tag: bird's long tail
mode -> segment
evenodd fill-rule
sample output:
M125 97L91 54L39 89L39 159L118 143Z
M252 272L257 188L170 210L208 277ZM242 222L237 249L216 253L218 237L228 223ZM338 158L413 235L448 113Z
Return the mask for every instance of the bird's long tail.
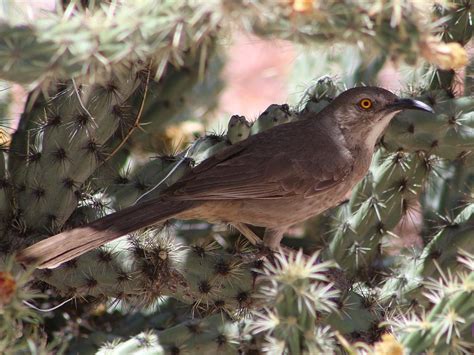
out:
M176 201L154 199L129 207L112 214L81 227L66 231L43 240L21 251L16 257L19 262L28 264L39 263L38 268L54 268L67 261L79 256L108 242L134 231L157 223L166 221L176 215L193 207L195 204L189 201Z

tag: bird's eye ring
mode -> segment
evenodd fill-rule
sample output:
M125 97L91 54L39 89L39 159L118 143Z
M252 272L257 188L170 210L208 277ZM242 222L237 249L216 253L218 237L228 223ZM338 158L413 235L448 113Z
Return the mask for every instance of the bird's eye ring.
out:
M371 100L367 98L363 98L365 99L360 100L358 106L359 104L359 107L365 110L367 110L371 108L373 104Z

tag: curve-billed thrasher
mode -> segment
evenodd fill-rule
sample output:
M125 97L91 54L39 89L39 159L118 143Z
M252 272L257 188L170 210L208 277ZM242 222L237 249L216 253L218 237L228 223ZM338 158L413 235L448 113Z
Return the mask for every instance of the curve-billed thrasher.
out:
M51 268L135 230L172 218L183 219L201 219L209 221L222 221L232 224L253 242L257 240L247 224L266 227L264 244L271 248L277 247L285 230L291 225L304 220L338 204L353 187L368 171L376 142L395 114L404 109L416 109L432 112L431 108L424 103L410 99L401 99L385 89L374 87L360 87L345 91L318 114L307 113L301 120L280 125L252 136L219 152L201 163L168 189L160 197L124 209L82 227L63 232L31 246L20 252L18 259L23 262L37 262L41 268Z

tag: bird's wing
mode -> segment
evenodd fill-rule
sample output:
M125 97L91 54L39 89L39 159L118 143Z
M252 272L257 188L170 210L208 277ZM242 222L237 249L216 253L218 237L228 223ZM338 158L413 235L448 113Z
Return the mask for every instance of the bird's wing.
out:
M352 157L349 151L334 142L325 132L320 132L305 140L298 137L291 138L288 133L295 134L294 130L298 128L291 124L286 124L271 129L271 134L259 134L235 145L229 147L203 162L195 168L186 176L175 184L167 193L175 199L196 200L261 199L273 199L297 195L312 196L330 188L344 179L350 172L352 168Z

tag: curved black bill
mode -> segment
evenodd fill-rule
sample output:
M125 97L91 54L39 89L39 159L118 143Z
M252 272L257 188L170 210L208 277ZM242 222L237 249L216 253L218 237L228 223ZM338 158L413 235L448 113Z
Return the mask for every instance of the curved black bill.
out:
M420 110L432 113L434 113L433 108L428 105L420 101L412 99L406 98L402 98L404 99L399 99L387 107L393 110L406 110L404 109Z

